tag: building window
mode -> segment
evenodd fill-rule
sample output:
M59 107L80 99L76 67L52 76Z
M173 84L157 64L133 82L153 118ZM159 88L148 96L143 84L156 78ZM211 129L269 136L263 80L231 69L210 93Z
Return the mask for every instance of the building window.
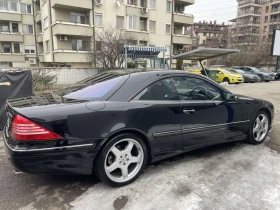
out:
M264 32L267 32L267 26L264 26Z
M95 25L98 26L102 26L102 14L100 13L96 13L95 16Z
M86 51L87 49L87 42L84 40L76 39L72 39L72 50L77 51Z
M268 16L265 16L265 18L264 22L267 23L268 21Z
M116 25L118 29L123 29L124 27L124 17L122 16L117 16L116 22L117 20Z
M147 31L147 19L145 18L140 18L140 31Z
M0 11L18 11L18 0L0 0Z
M137 0L128 0L128 4L130 5L134 5L137 6Z
M269 6L266 6L266 11L264 12L268 13L269 11Z
M11 53L11 43L4 43L3 46L4 53Z
M0 23L1 29L0 33L1 32L9 32L9 23Z
M148 44L148 42L146 41L140 41L139 44L141 46L147 46Z
M74 13L70 13L70 21L73 23L86 24L86 15L82 14Z
M99 52L101 51L101 41L96 41L96 51Z
M156 0L150 0L150 8L152 9L156 9Z
M18 27L18 23L12 23L12 32L14 33L18 33L19 32Z
M32 14L32 6L28 4L20 4L20 12L23 14Z
M168 0L167 1L166 10L167 12L171 12L172 5L172 1Z
M35 46L31 45L25 45L24 48L24 52L27 54L35 54L36 50L35 52Z
M171 32L171 24L166 24L166 34L170 34Z
M27 25L23 24L22 27L23 25L23 33L26 34L33 34L33 25Z
M135 30L137 30L137 23L138 17L136 16L128 16L128 29Z
M140 6L143 7L147 7L147 0L140 0Z
M44 19L44 27L45 29L49 27L49 24L48 17L47 15Z
M14 53L20 53L20 45L15 43L14 44Z
M48 39L46 42L45 40L45 52L48 53L50 52L50 43Z
M149 28L150 32L151 33L156 33L156 21L150 21L150 30Z

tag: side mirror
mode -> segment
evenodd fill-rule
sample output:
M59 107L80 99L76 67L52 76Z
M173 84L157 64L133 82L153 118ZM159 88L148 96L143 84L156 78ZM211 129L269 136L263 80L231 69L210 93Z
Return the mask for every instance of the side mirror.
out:
M227 94L226 92L226 101L237 101L237 96L236 96L233 94L228 92Z

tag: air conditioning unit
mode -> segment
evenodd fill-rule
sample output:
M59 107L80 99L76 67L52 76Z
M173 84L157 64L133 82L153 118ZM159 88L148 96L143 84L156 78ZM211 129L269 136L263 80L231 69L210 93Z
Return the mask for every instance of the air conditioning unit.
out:
M146 7L142 7L141 10L142 13L148 13L148 8Z
M95 4L98 5L102 5L103 4L103 0L95 0Z
M184 50L184 45L179 45L179 50Z
M37 61L36 63L36 58L29 58L29 64L32 65L36 65Z
M180 5L179 7L179 11L182 12L186 11L185 10L185 6L184 5Z
M64 35L61 35L60 38L61 41L67 41L68 39L68 37Z

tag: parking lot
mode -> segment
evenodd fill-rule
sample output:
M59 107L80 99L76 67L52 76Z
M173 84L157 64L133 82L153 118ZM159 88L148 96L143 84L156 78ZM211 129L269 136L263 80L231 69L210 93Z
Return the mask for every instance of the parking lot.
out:
M84 210L89 209L118 209L145 209L149 210L156 209L208 209L252 209L256 210L271 209L275 210L280 209L280 153L280 106L280 82L273 81L268 83L240 84L225 87L235 93L268 100L274 104L276 111L272 130L263 145L254 146L243 143L233 143L215 146L184 154L149 166L135 182L122 188L111 188L101 183L93 176L61 176L31 175L27 174L15 175L6 159L3 146L3 141L0 141L0 165L1 169L0 178L0 209L68 209L72 208Z

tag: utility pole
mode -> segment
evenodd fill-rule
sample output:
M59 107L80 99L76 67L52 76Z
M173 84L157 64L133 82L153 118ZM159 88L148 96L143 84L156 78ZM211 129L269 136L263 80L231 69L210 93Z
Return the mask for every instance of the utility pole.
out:
M174 6L175 2L176 1L172 0L171 9L172 14L171 15L171 38L170 53L170 68L172 68L172 58L171 58L173 54L173 40L174 24Z
M93 37L92 37L93 39L93 63L94 67L96 67L96 39L95 24L95 0L92 0L92 13L93 29L93 35L92 33Z

